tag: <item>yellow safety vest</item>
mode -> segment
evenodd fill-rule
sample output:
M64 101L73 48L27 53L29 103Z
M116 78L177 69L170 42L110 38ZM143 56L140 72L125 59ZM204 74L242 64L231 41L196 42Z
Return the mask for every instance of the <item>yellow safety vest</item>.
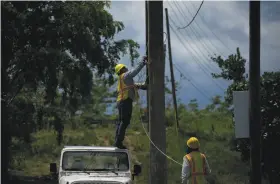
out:
M118 94L117 101L118 102L122 100L124 100L128 98L128 93L130 89L133 89L135 93L135 99L138 99L139 97L137 89L136 89L135 85L132 85L128 86L125 84L123 79L124 73L120 75L118 81L118 85L117 90ZM132 100L134 100L133 98Z
M206 162L205 155L199 152L191 152L185 156L187 159L190 165L191 171L191 176L189 180L189 183L194 184L206 184L205 178L204 175L206 175Z

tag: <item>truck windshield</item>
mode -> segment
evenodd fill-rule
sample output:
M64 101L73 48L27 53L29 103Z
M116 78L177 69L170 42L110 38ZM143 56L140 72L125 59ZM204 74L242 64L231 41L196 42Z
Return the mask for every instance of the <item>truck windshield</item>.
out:
M128 171L129 169L129 162L127 153L123 152L115 152L95 151L66 151L63 155L62 164L62 168L63 170L74 171Z

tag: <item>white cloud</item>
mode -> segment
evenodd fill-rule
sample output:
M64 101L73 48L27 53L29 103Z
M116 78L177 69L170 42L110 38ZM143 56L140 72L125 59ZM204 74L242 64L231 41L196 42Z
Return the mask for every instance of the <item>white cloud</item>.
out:
M261 32L262 40L261 38L261 43L268 44L271 46L278 47L280 46L279 41L279 39L276 39L280 37L280 22L270 22L272 23L262 22L265 24L262 27Z
M133 39L139 43L140 44L145 44L145 2L143 1L113 1L112 3L112 7L110 11L113 15L114 19L122 21L124 23L125 27L130 27L134 30ZM124 32L126 31L125 29Z
M224 92L214 83L219 83L219 85L225 88L226 81L216 80L213 83L210 73L218 70L217 66L210 62L208 55L215 53L224 56L231 54L239 47L243 56L248 60L249 56L249 17L248 2L211 2L205 1L198 15L193 23L187 29L178 31L176 26L185 26L191 20L199 6L201 2L194 2L170 1L164 3L164 7L169 9L170 23L180 37L179 40L172 30L171 32L172 52L174 63L178 65L183 72L192 79L191 81L201 89L207 92L207 95L212 96L217 93L221 94ZM113 1L111 12L115 19L123 22L127 28L118 36L124 38L131 38L137 41L142 46L140 54L144 54L145 36L145 1L138 1L125 2ZM280 31L280 16L277 21L267 21L262 18L261 41L261 70L272 70L276 68L280 68L279 58L280 54L278 50L280 47L278 36ZM195 92L194 97L199 98L199 93ZM190 84L187 88L181 90L190 90ZM169 71L169 65L167 65L167 71ZM179 76L177 73L176 77L178 80ZM262 14L262 17L266 15Z

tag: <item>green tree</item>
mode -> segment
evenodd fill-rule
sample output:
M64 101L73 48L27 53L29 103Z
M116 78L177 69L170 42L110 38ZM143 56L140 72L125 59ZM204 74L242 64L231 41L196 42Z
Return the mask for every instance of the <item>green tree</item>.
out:
M172 108L170 107L173 106L172 88L172 84L171 79L167 76L165 76L165 98L166 104L168 108ZM175 88L176 96L179 94L177 94L179 90L180 90L182 86L180 85L178 81L175 81ZM177 105L179 100L180 99L177 99Z
M80 116L83 122L83 124L89 124L91 120L96 119L105 118L105 114L103 113L107 110L106 109L112 102L111 98L112 94L109 89L109 85L104 85L104 79L102 78L98 78L96 77L94 81L93 86L91 93L91 97L81 106L79 110L81 110L81 114Z
M262 146L263 159L264 165L263 170L267 175L271 183L278 183L280 180L280 167L278 163L280 162L279 156L280 152L278 148L274 146L280 138L280 104L280 71L275 72L266 72L262 75L261 82L261 109L262 127L263 125L262 132L263 137L262 142L263 148Z
M230 111L228 110L228 106L227 102L226 102L222 100L220 95L216 95L218 96L214 96L212 99L212 100L211 104L207 105L205 109L208 111L213 112L213 111L217 111L225 113L229 113Z
M218 65L222 72L218 74L216 73L212 73L213 78L222 78L226 80L232 81L232 83L228 88L226 92L225 100L228 104L232 104L233 97L232 96L233 91L238 91L247 90L248 88L246 78L245 69L245 65L246 61L241 55L239 48L236 49L236 54L233 54L229 55L227 59L224 59L220 56L215 57L211 57L212 61Z
M195 112L199 111L198 110L198 104L197 99L193 99L189 101L191 102L188 103L188 107L190 111Z
M171 79L167 76L165 76L165 93L166 115L166 126L173 126L176 121L176 117L173 99L172 90L172 83ZM179 109L178 107L180 103L180 99L178 97L178 92L181 88L181 86L178 81L175 81L175 93L177 97L176 96L177 105L177 111L179 111L178 109ZM180 119L179 117L177 118ZM179 116L179 112L178 115Z
M277 148L273 146L280 138L279 134L280 130L280 105L279 107L280 101L279 102L280 92L280 71L275 72L265 72L261 77L261 112L262 124L263 158L262 160L264 164L263 171L267 174L269 178L271 183L275 183L280 180L280 166L275 163L279 163L279 158L278 156L280 153ZM232 81L232 84L228 88L226 92L225 100L226 102L225 106L230 107L232 104L233 97L232 96L233 91L241 91L249 89L248 82L247 78L245 74L245 66L246 60L242 57L238 48L237 49L237 53L231 55L225 60L220 57L212 57L213 61L218 64L222 71L220 74L212 74L214 78L221 78ZM250 144L248 139L236 140L236 150L240 151L242 160L246 161L250 160L249 159Z
M17 124L23 126L26 119L22 118L18 118L14 122L15 113L25 108L30 111L20 114L27 117L37 114L40 123L42 116L42 109L35 112L33 103L29 105L28 100L14 101L19 94L23 94L24 90L36 92L39 87L44 90L44 108L49 107L48 114L54 117L53 124L58 133L58 137L61 137L61 132L63 129L61 115L65 109L72 115L78 108L81 101L90 96L92 88L92 71L94 71L100 76L108 75L106 83L112 84L114 82L113 77L113 68L122 55L129 53L132 61L140 55L136 52L140 45L131 40L115 40L114 36L125 28L121 22L114 20L112 16L106 9L110 7L110 2L106 1L80 2L55 2L39 1L37 2L1 2L2 18L2 48L4 48L4 52L2 52L2 66L1 70L2 84L2 91L1 95L2 103L2 128L5 129L3 143L3 147L7 149L2 152L4 158L8 158L9 154L8 149L11 143L12 131ZM68 108L60 110L54 110L57 105L56 100L61 93L61 105ZM8 159L4 159L2 165L4 171L3 176L7 178Z
M209 111L213 111L217 109L215 108L220 105L222 103L221 98L222 97L218 95L213 97L212 97L211 101L212 100L211 104L207 105L206 109Z

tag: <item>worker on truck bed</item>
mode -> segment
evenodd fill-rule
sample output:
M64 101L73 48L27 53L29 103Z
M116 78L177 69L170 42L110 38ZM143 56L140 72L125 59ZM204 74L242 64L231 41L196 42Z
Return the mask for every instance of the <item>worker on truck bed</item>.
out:
M187 142L187 153L188 154L183 157L182 176L182 184L206 184L205 175L209 175L211 171L206 158L204 154L200 153L199 150L200 145L198 139L194 137L191 137Z
M118 76L118 85L117 90L118 94L117 101L117 105L119 113L119 119L116 130L115 143L114 147L115 146L121 149L125 149L127 148L123 145L123 141L125 136L126 129L130 123L131 117L132 115L133 101L137 100L139 97L138 93L138 89L141 89L146 90L147 88L146 84L134 83L133 79L141 70L147 63L147 58L143 56L143 59L136 68L130 71L129 71L125 65L121 64L116 65L115 70L115 72Z

